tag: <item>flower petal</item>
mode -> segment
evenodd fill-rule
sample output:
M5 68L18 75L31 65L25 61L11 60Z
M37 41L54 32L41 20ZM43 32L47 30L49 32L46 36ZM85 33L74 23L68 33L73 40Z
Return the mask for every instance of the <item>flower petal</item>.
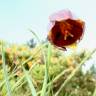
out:
M74 50L77 48L77 43L74 43L68 46L67 47Z
M70 19L76 19L76 17L72 14L70 10L62 10L58 12L53 14L49 17L50 21L54 22L52 21L58 21Z
M84 22L81 20L77 18L75 18L75 16L70 12L72 11L66 10L62 10L58 12L51 15L50 18L49 30L47 31L49 32L48 36L48 40L55 46L61 49L65 50L67 46L68 47L72 49L75 49L77 44L77 42L81 40L84 32L85 26L85 22Z
M50 31L53 27L54 26L56 21L60 21L69 19L76 20L77 18L76 17L70 10L66 9L67 10L62 10L51 15L49 18L50 21L48 25L48 31Z

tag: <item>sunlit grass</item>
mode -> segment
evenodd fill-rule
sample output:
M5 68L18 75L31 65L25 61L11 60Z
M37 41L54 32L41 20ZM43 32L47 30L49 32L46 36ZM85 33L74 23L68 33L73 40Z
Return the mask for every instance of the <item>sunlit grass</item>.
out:
M4 48L5 50L4 45L2 42L2 57L3 65L2 63L4 77L6 88L7 96L12 96L11 89L10 82L8 78L8 71L6 70L8 70L5 64L6 64L5 60L6 60L5 56L5 52Z
M89 90L88 96L95 96L96 95L96 91L95 86L96 81L91 73L89 71L89 75L87 74L83 75L82 73L78 78L77 74L80 74L82 65L89 59L90 59L93 54L94 52L95 54L96 49L91 52L89 52L86 54L81 52L80 54L76 53L72 54L71 59L72 57L75 63L76 61L76 65L72 64L70 65L67 60L69 57L64 55L64 53L62 54L63 51L60 51L56 49L51 45L47 42L48 43L41 44L41 42L39 39L39 45L36 47L32 49L30 49L30 52L26 50L25 52L29 54L27 58L26 59L26 55L23 54L19 56L18 54L16 55L8 54L9 57L12 56L11 61L10 60L10 58L6 57L5 54L7 54L6 52L6 48L3 46L1 53L3 62L0 66L0 70L3 69L3 80L1 77L0 82L0 96L55 96L70 96L72 94L71 96L76 96L81 94L87 94L87 92ZM12 58L13 55L18 57L14 60L20 61L15 67L17 67L10 71L10 68L13 66L9 65L14 61L13 56ZM78 79L79 77L82 78L81 80L85 85L84 85L86 89L83 93L80 83L78 86L79 79ZM28 66L28 62L32 61L32 66L29 66L29 70L25 67ZM19 68L21 70L19 75L16 75L16 71L17 73ZM76 88L78 93L75 93L75 91ZM22 58L25 58L23 62L22 59ZM34 50L35 51L31 53L32 50ZM87 85L89 86L87 91ZM70 91L71 90L69 94L68 87ZM83 96L87 96L88 95L81 95ZM73 81L76 79L77 79L77 81ZM71 85L74 83L76 85ZM5 94L2 94L2 92L4 93L5 91ZM83 77L84 78L86 79L83 80ZM89 84L91 81L91 85ZM39 36L35 37L38 38L38 37ZM89 81L86 80L89 79ZM71 89L72 87L74 89ZM72 60L71 62L73 62ZM80 90L80 94L79 92ZM21 74L23 75L20 75ZM91 87L93 88L90 88Z
M62 82L62 84L56 93L55 96L58 96L60 92L65 86L73 77L74 75L75 77L76 72L79 71L80 67L81 69L82 63L83 65L86 61L87 59L88 61L88 57L89 59L92 55L96 50L96 49L94 50L84 58L81 62L77 67L77 68L73 70L73 71L64 82L63 84Z
M22 68L25 75L26 80L27 80L29 88L30 88L32 96L37 96L36 90L32 82L32 78L31 77L25 69L23 65Z

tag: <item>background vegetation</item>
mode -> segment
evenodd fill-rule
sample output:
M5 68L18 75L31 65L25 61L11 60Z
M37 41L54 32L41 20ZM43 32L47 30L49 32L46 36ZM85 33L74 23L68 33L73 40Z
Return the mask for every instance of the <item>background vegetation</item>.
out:
M30 43L23 45L9 44L1 41L0 44L0 96L96 96L96 72L94 68L94 66L88 71L87 71L85 75L82 71L82 66L84 66L84 63L90 59L91 59L92 54L96 52L95 51L94 49L92 52L82 50L81 52L74 52L68 55L64 54L67 53L59 49L55 48L47 42L39 43L37 46L34 42L32 47ZM33 42L32 40L31 44Z

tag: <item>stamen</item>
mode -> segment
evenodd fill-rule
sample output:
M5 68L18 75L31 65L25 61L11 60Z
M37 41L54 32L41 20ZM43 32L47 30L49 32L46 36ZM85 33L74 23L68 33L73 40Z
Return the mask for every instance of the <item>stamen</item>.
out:
M61 31L64 35L64 40L66 40L68 36L73 37L74 37L72 33L69 32L71 31L67 31L73 27L68 23L66 22L60 22L60 27Z
M70 37L74 37L74 35L68 32L68 34Z
M71 34L67 29L65 32L64 40L66 40L68 36L73 37L74 37L73 34Z

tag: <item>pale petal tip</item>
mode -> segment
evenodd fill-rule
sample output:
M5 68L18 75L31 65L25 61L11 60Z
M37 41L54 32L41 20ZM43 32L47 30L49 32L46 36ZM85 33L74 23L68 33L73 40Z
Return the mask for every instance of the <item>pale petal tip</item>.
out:
M54 13L49 17L50 21L59 21L69 19L76 19L73 17L75 17L71 11L67 9L66 10L62 10L55 13Z

